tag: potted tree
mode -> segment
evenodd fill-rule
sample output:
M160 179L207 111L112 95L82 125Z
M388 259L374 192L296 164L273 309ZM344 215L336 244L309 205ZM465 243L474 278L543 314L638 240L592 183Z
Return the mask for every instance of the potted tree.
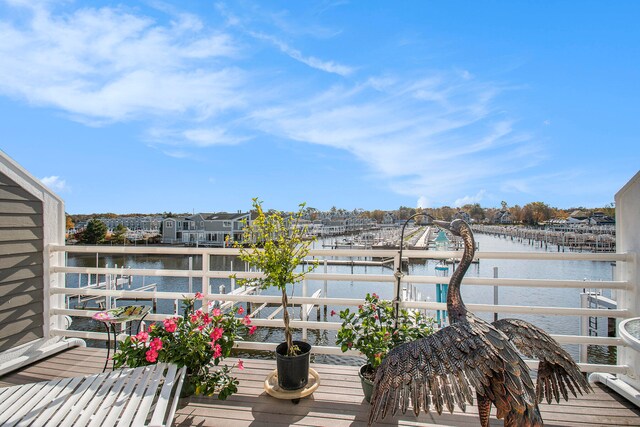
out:
M336 343L341 346L341 350L345 352L350 349L359 350L366 359L366 363L359 369L359 374L366 401L370 401L374 381L377 369L388 352L397 345L408 342L430 335L433 331L434 320L425 316L418 311L402 309L398 315L397 328L395 324L395 310L391 300L381 300L376 293L366 294L365 303L359 306L357 311L352 311L348 308L340 312L339 315L343 322L337 334Z
M306 228L300 224L305 204L301 204L298 212L294 214L285 214L278 212L265 213L260 200L253 198L254 216L250 222L246 223L242 241L236 244L240 251L239 258L263 273L263 277L256 279L237 279L240 284L250 283L264 289L274 287L281 291L285 341L276 347L276 356L279 387L285 390L298 390L307 386L311 345L302 341L294 341L291 334L287 285L293 285L303 280L304 276L315 268L315 263L299 267L309 251L312 240L306 239Z

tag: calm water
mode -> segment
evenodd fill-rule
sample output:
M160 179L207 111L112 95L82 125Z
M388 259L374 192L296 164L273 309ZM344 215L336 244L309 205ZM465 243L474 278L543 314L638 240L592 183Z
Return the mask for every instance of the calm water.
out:
M467 273L467 277L492 277L497 266L500 278L595 280L611 280L613 268L609 262L530 260L481 260L479 264L472 264ZM499 292L499 303L509 305L553 306L558 307L580 307L580 289L564 289L500 287ZM98 258L97 263L100 267L124 266L133 268L189 270L189 259L178 256L119 256L103 255ZM378 284L366 282L328 282L328 297L363 298L369 292L376 292L384 299L393 299L393 288L391 284ZM566 334L579 334L579 317L516 315L505 314L500 316L521 318L539 326L551 333ZM133 277L130 289L155 283L159 291L188 292L190 287L189 280L185 278L159 277ZM545 250L507 239L478 234L476 238L482 251L543 251ZM463 286L462 294L466 303L493 304L493 288L486 286ZM392 269L384 267L358 266L351 267L328 265L326 271L330 273L382 274L392 275ZM213 257L211 262L212 270L244 271L244 265L233 257ZM435 275L437 261L429 260L409 264L409 275ZM308 340L317 345L334 345L336 332L308 330ZM590 362L613 363L615 358L609 348L590 346ZM253 339L265 342L281 342L283 338L281 330L274 328L259 328ZM96 256L69 255L68 266L96 267ZM435 286L427 284L415 284L423 300L435 301ZM89 319L75 318L72 328L84 330L98 330L99 325ZM67 274L67 287L77 287L79 281L84 286L87 281L87 276ZM169 314L174 312L174 301L158 301L158 312ZM211 281L211 292L217 292L220 285L230 289L230 279L215 279ZM350 359L316 356L316 362L358 363ZM323 287L322 281L308 281L308 295ZM201 257L194 256L191 261L193 270L201 269L202 262ZM194 292L202 290L202 280L192 279L191 288ZM578 353L578 346L566 346L567 350L576 358ZM601 318L599 334L606 335L606 321ZM494 317L491 313L483 313L479 316L489 321ZM302 285L298 284L294 289L295 295L301 295ZM342 306L329 306L328 312L342 310ZM262 294L277 295L276 290L265 290ZM274 309L265 309L261 317L265 317ZM315 320L317 314L312 310L309 320ZM329 321L339 321L338 316L329 317ZM319 241L313 245L320 249L323 242ZM271 357L271 352L256 356ZM319 266L317 272L324 272L324 266ZM72 298L71 307L76 306L76 301ZM119 301L117 305L125 305L127 301ZM296 330L296 336L301 338L301 332ZM323 312L320 319L325 320Z

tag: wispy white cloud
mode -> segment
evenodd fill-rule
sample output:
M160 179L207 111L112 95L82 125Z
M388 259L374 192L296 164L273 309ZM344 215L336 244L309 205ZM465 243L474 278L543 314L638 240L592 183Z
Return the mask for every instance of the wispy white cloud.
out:
M49 177L44 177L40 179L42 183L51 189L57 192L66 192L70 191L70 187L67 184L65 180L58 176L47 176Z
M235 145L251 139L249 136L237 135L233 134L230 128L212 125L192 128L182 129L154 127L147 131L146 138L152 145L160 144L169 146L196 147L208 147L218 145Z
M379 181L397 193L439 203L450 203L464 193L495 185L503 175L515 172L528 165L534 164L536 147L528 136L514 131L512 121L494 108L493 104L501 89L498 85L482 82L452 73L440 73L411 79L392 78L372 79L367 83L354 87L335 86L311 99L304 99L255 112L252 118L263 131L298 141L329 146L346 150L371 167L371 179Z
M76 9L66 13L54 13L48 3L23 3L19 21L0 20L0 93L40 106L52 106L77 120L94 125L131 120L142 121L145 142L171 157L197 159L192 150L210 146L239 144L263 134L305 144L315 144L344 150L369 167L368 179L401 195L409 196L420 205L458 202L483 196L480 190L500 187L526 190L526 184L504 178L535 165L541 160L540 149L528 135L516 130L516 122L495 105L504 88L500 84L482 81L467 70L394 72L356 76L364 68L321 59L292 47L282 40L289 40L224 11L224 6L217 5L228 22L216 30L196 16L164 8L170 19L152 18L126 6ZM334 86L308 85L308 74L287 73L275 76L258 62L247 61L255 51L267 47L261 54L272 55L275 49L312 68L351 79L330 78ZM256 46L247 48L247 35Z
M420 196L417 201L417 208L425 208L430 207L430 204L428 200L425 196Z
M481 202L485 196L486 192L484 189L479 191L476 195L470 196L465 196L454 201L454 205L455 207L459 207L463 206L467 204L473 204Z
M330 60L322 60L316 57L303 55L301 51L291 47L284 42L273 36L255 32L249 32L249 34L257 39L269 42L278 48L279 50L295 60L305 64L312 68L331 73L337 74L343 76L347 76L353 73L354 69L348 66L340 64Z
M244 96L241 89L245 73L221 60L233 56L236 52L233 39L227 34L206 29L196 16L183 14L174 17L169 23L163 24L148 17L134 14L123 8L81 8L67 14L53 14L46 3L29 3L23 5L26 18L21 22L0 21L0 93L26 100L33 105L50 106L61 109L76 119L99 124L105 122L128 120L133 118L178 115L193 117L202 120L243 104Z

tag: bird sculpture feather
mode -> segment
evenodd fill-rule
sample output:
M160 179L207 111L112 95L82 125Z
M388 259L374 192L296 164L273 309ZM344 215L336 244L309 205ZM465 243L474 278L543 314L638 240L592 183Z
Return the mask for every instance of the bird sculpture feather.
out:
M536 427L544 425L537 404L544 399L558 401L561 395L566 401L569 392L573 394L592 391L590 386L569 354L544 331L529 323L515 319L502 319L491 324L479 318L467 310L460 293L462 279L474 257L475 243L471 229L466 222L458 219L451 222L433 221L440 227L463 239L464 249L458 269L452 274L447 295L447 307L450 325L427 337L398 346L389 352L377 370L371 402L369 425L389 414L395 415L399 409L405 414L411 402L416 417L423 410L429 413L433 408L439 415L445 409L452 413L456 405L464 411L467 404L473 405L473 393L476 395L481 427L489 426L491 406L496 405L496 418L504 420L504 426ZM528 370L519 352L528 357L539 358L538 380L535 388Z

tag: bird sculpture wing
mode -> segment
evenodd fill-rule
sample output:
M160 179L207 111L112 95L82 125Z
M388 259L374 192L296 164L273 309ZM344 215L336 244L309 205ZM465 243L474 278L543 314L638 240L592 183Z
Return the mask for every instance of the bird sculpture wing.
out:
M553 398L558 403L561 396L567 401L569 391L577 398L576 390L581 394L593 391L588 382L570 355L552 338L543 330L527 322L517 319L502 319L492 323L495 327L505 333L518 350L525 356L539 359L538 379L536 385L537 402L541 402L544 397L549 404Z
M522 414L535 408L534 387L525 364L506 336L491 325L468 313L467 321L459 322L438 331L432 335L394 348L387 355L377 370L372 398L369 425L391 412L393 416L399 408L405 413L411 399L414 413L418 415L421 407L428 413L432 405L440 415L445 406L452 413L456 404L464 411L467 403L473 404L472 386L478 395L491 401L496 405L500 418L510 413Z

